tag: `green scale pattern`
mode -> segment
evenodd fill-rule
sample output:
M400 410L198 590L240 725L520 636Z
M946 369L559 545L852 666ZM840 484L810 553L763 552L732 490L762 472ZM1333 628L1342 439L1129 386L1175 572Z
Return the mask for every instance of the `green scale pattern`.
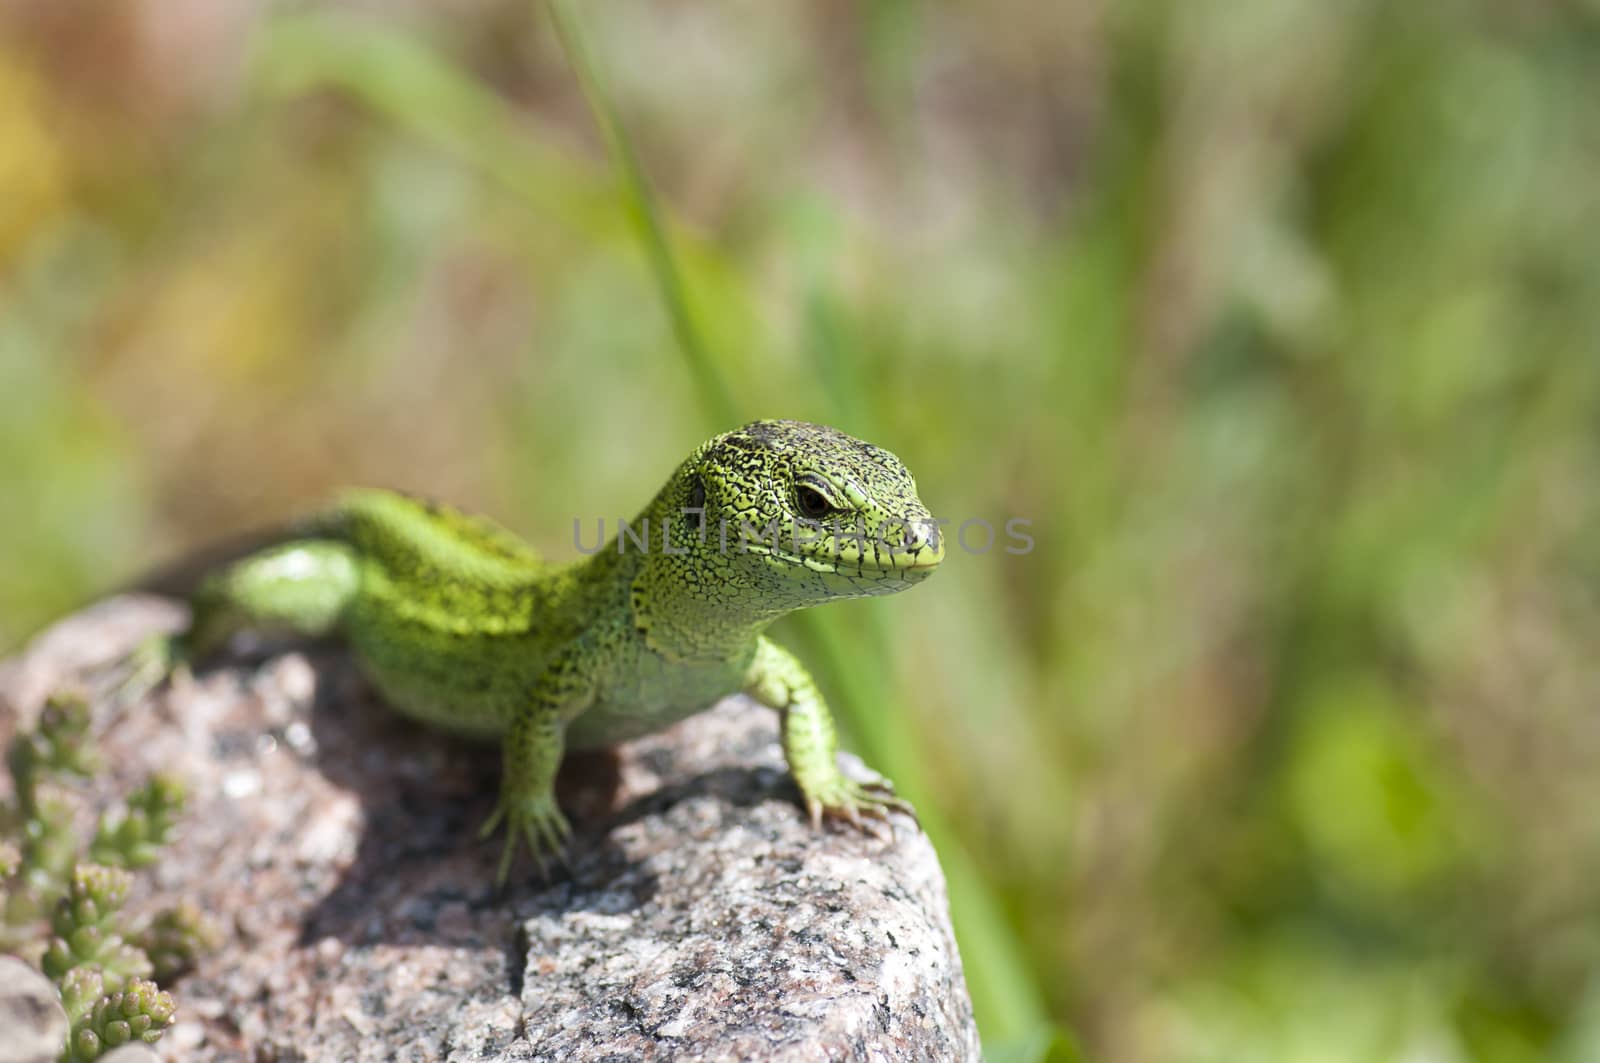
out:
M589 558L569 563L546 562L508 530L482 518L390 491L357 488L288 539L215 569L193 596L189 629L141 649L129 671L128 688L139 691L245 629L344 637L366 675L395 710L439 728L503 743L504 769L500 800L482 833L509 829L497 878L504 883L519 843L526 841L542 869L548 856L560 855L570 830L554 799L553 782L566 748L597 748L656 731L741 690L781 712L784 751L814 824L827 814L853 821L905 806L885 780L862 784L846 778L836 765L837 737L826 706L805 667L763 633L778 616L825 601L898 592L926 578L943 559L943 540L904 465L891 453L826 426L769 419L719 435L696 449L624 533Z

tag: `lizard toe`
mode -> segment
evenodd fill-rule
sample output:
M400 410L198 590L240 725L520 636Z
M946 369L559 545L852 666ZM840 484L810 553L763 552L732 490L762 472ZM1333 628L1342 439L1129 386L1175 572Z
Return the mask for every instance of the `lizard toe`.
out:
M147 638L125 656L104 666L99 672L99 678L107 683L110 698L115 704L126 706L140 701L167 682L177 673L185 668L185 657L175 636L163 634Z
M508 834L496 875L497 885L504 887L518 847L525 842L542 877L550 878L549 859L553 857L564 866L570 867L566 851L571 832L570 825L557 806L553 796L544 795L536 797L503 798L480 830L480 837L486 838L504 821Z
M816 792L807 794L806 805L814 828L820 826L821 820L827 818L843 820L854 828L883 839L882 824L889 827L889 838L893 837L894 820L891 813L904 813L917 823L914 809L908 802L894 793L891 783L881 778L859 783L842 775Z

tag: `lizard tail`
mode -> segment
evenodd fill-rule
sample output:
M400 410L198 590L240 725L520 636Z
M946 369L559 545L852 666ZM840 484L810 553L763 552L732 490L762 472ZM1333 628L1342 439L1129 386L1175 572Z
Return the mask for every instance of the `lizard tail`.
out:
M193 595L205 577L216 570L271 547L298 539L339 537L338 525L326 517L314 518L240 534L187 553L179 559L156 567L122 588L121 593L142 593L186 599Z

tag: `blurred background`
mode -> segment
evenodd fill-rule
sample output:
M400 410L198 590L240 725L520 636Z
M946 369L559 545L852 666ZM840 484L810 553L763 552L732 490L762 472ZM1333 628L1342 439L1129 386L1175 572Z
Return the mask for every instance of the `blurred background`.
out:
M1166 0L593 3L577 10L592 66L588 93L545 7L519 0L318 4L239 0L0 1L0 650L154 563L230 533L308 511L342 483L398 485L492 513L556 557L572 557L572 518L632 515L702 437L758 415L827 421L899 453L940 517L1032 520L1033 553L954 553L939 576L905 597L836 605L782 631L816 664L857 748L913 796L941 853L986 1048L994 1060L1526 1061L1600 1060L1600 293L1600 4L1593 0L1244 0L1221 7ZM680 285L650 268L646 200L594 118L593 93L610 100L650 185Z

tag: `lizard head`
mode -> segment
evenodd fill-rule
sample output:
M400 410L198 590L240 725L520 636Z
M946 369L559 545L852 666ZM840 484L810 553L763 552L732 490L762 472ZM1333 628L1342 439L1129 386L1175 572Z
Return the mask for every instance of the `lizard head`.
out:
M703 508L705 522L698 550L716 552L724 575L798 604L835 598L881 595L903 590L929 576L943 558L943 539L931 514L919 498L913 477L894 454L829 427L795 421L763 419L709 440L682 468L682 497L687 508Z

